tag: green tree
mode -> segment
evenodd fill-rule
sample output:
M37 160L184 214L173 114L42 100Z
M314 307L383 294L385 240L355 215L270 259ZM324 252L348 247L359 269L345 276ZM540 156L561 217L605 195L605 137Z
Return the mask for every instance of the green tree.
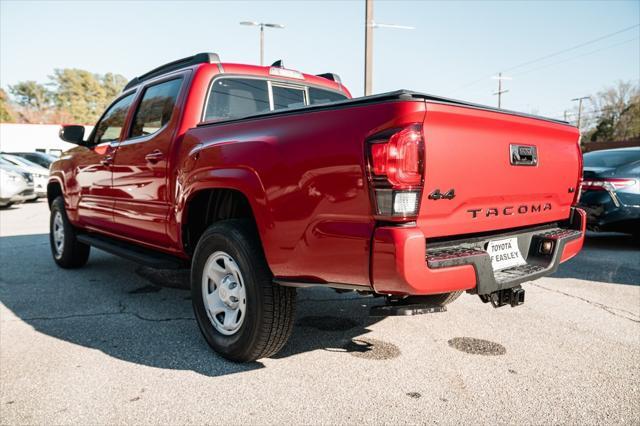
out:
M51 92L43 85L31 80L29 81L20 82L15 85L9 86L9 90L15 99L16 103L21 106L30 109L40 111L44 110L49 107L51 100Z
M51 84L54 88L54 102L59 111L67 112L77 123L94 123L103 111L122 89L126 83L126 78L118 74L109 73L101 75L78 69L56 69L50 78Z
M0 122L14 122L14 117L13 112L9 104L9 100L6 92L2 89L0 89Z
M97 75L84 70L74 69L55 69L53 74L50 78L52 82L51 84L55 89L54 101L58 109L68 112L73 119L79 123L92 123L100 112L105 102L106 93Z
M126 84L128 80L123 76L119 74L108 73L101 77L101 83L105 91L106 99L109 104L122 90Z

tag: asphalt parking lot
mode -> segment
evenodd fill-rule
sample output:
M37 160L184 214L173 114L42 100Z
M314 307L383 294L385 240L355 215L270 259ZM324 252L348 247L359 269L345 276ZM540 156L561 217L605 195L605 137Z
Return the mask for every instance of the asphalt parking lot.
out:
M187 274L151 270L93 249L88 266L76 271L58 269L50 258L48 243L48 211L45 201L0 211L0 420L2 424L212 423L239 424L521 423L528 424L567 423L640 423L640 251L625 235L591 235L582 254L561 267L557 275L525 285L527 301L522 307L494 309L465 294L445 312L413 317L369 318L368 307L381 301L320 289L299 290L297 326L287 347L276 357L245 365L232 364L210 352L193 319L189 292L178 287L187 285Z

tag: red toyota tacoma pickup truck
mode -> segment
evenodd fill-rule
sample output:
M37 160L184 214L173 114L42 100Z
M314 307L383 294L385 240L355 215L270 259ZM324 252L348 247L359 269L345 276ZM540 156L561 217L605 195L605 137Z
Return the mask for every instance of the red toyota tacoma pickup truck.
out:
M266 67L221 63L217 55L206 53L169 63L132 80L104 113L86 140L82 126L63 126L60 138L78 145L53 164L47 193L51 211L50 240L54 261L63 268L81 267L87 262L91 246L159 268L191 268L192 301L198 325L209 345L224 357L237 361L249 361L274 354L287 342L294 320L296 287L321 286L387 297L376 313L382 315L423 313L442 307L466 291L495 306L523 304L524 292L520 284L554 272L560 263L576 255L583 244L585 213L576 207L582 166L578 130L566 123L407 91L401 91L353 99L335 74L307 75L275 65Z

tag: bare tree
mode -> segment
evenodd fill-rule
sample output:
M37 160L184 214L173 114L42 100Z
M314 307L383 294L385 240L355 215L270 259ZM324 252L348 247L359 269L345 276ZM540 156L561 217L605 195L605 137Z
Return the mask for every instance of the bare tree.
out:
M619 81L616 85L591 96L592 109L586 113L585 127L581 126L587 140L592 142L603 141L624 140L640 136L640 86L631 82Z

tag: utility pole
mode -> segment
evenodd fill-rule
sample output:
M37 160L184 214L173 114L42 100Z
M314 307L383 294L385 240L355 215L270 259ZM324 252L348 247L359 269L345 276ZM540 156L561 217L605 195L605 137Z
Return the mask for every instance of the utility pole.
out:
M578 106L578 110L577 125L578 131L579 129L580 131L582 110L583 100L587 99L591 99L590 98L589 96L585 96L581 97L572 99L572 101L577 101L579 102Z
M364 86L365 96L372 94L373 64L373 30L376 28L387 28L412 30L416 28L410 26L393 24L378 23L374 21L373 12L373 0L365 0L365 77Z
M372 94L372 73L373 51L373 30L374 26L373 15L373 0L366 0L365 11L365 67L364 86L365 96Z
M498 80L498 91L493 94L498 96L498 108L501 109L501 98L503 93L506 93L510 91L508 89L503 91L502 86L502 81L505 80L510 80L513 78L509 77L503 77L501 72L496 76L492 77L493 79Z

